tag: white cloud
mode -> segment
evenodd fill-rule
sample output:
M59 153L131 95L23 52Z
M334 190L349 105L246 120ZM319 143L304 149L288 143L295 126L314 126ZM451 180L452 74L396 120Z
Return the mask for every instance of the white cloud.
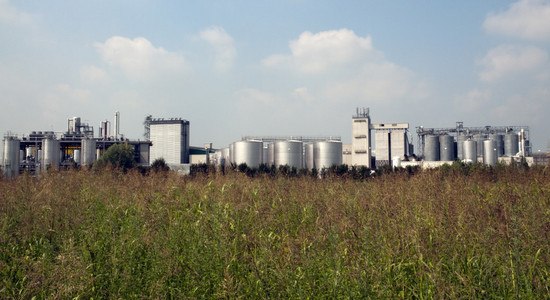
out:
M494 14L489 14L486 19L483 25L486 31L502 35L532 40L546 40L550 39L550 1L546 0L521 0L510 5L509 9L503 12Z
M215 26L204 30L199 33L200 38L206 41L212 45L216 50L217 56L215 65L217 70L222 72L226 71L230 69L236 56L236 51L233 39L223 28Z
M293 97L302 101L304 101L307 103L311 103L313 102L313 98L312 97L309 93L307 88L306 87L302 87L294 90L294 91L292 94Z
M11 5L9 0L0 0L0 21L9 24L27 24L32 21L32 17L30 14L20 11L15 7Z
M80 69L80 75L81 81L85 84L93 84L97 83L106 82L108 79L108 75L106 71L98 67L94 66L85 66Z
M244 88L234 93L236 97L243 107L253 104L261 104L267 106L273 105L277 102L276 96L270 94L256 89L250 88Z
M550 90L547 88L540 88L538 89L534 89L530 92L523 94L517 94L510 96L504 100L502 104L495 107L491 110L491 114L495 117L502 120L518 120L518 121L528 125L534 125L538 128L548 128L548 111L550 111Z
M489 82L493 82L507 76L520 73L534 73L535 78L538 77L544 78L545 66L548 61L548 53L542 49L532 46L524 46L502 45L490 50L486 56L477 63L484 69L479 73L479 77L482 81Z
M341 66L349 64L373 55L380 55L373 48L370 36L364 37L359 37L351 30L345 29L320 32L315 34L307 31L301 34L298 39L290 42L289 46L292 53L290 57L279 55L274 55L269 57L262 62L267 66L272 66L286 62L291 62L296 69L303 73L315 74L326 72L329 68Z
M469 112L478 110L491 100L492 95L491 91L487 90L474 89L467 93L467 94L455 97L454 101L454 105L457 110L464 112Z
M408 69L386 60L382 52L373 48L371 36L359 37L350 29L341 29L316 33L306 32L302 33L298 39L289 43L290 55L275 54L262 61L263 66L270 68L289 71L297 78L309 81L305 85L318 88L316 90L307 90L334 102L355 102L359 101L380 102L391 100L406 101L412 99L424 98L429 94L424 83L415 73ZM309 75L323 75L322 77Z
M147 79L168 72L180 71L186 67L184 58L181 54L167 51L161 47L154 47L151 42L141 36L133 39L117 36L109 38L105 43L96 43L95 45L103 59L109 66L120 68L126 75L135 79Z

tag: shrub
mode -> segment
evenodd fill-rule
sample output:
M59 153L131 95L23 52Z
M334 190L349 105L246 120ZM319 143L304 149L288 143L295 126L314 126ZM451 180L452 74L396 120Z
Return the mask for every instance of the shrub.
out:
M115 144L108 148L101 158L94 165L101 168L109 165L115 168L119 168L125 171L132 168L136 166L134 159L134 150L132 146L126 143L122 143L118 144Z

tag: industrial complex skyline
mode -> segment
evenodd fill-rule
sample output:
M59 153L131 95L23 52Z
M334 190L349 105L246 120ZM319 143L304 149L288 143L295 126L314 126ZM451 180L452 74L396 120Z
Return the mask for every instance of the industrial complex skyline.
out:
M370 107L374 123L387 122L409 123L413 134L416 126L451 127L459 120L466 126L505 125L526 125L530 127L530 140L533 152L546 151L550 140L550 0L492 1L440 1L426 5L404 1L202 1L195 3L175 1L90 1L53 2L0 0L0 132L23 135L36 130L66 131L68 117L79 116L97 131L101 121L112 119L112 112L121 111L120 133L131 139L143 139L145 116L185 118L191 123L190 145L212 142L215 148L222 148L246 135L288 135L341 136L344 143L352 142L350 120L354 107Z

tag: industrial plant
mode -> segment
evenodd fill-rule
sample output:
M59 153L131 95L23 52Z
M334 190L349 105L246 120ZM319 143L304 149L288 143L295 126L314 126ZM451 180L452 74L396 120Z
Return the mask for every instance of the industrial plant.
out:
M372 169L387 166L397 167L418 166L425 168L435 167L457 160L469 163L478 162L493 166L498 162L509 163L515 158L524 158L529 163L533 163L529 138L529 126L506 126L465 127L462 122L456 122L456 127L444 128L425 128L421 126L416 128L418 148L416 154L408 123L398 122L372 123L369 108L357 108L351 119L352 142L345 145L339 136L246 136L222 149L213 149L211 142L200 147L190 145L190 122L181 118L154 118L148 115L145 119L145 140L127 140L120 132L120 112L115 112L112 127L110 121L101 121L96 137L93 126L82 122L80 117L68 118L66 132L35 131L20 137L10 134L5 134L2 168L5 177L13 177L23 172L38 174L48 168L57 169L68 166L85 166L93 164L111 146L117 143L125 143L133 147L135 155L134 160L137 165L146 166L161 158L173 169L188 172L191 164L205 163L224 166L245 164L249 167L256 168L263 164L270 166L287 166L297 169L319 170L336 165L360 166Z

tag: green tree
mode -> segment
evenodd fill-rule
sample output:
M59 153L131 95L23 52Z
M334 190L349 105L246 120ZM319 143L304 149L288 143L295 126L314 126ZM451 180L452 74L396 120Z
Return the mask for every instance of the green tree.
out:
M132 146L126 143L122 143L118 144L115 144L108 148L101 158L97 161L97 165L101 167L108 165L110 165L115 168L120 168L124 171L131 168L135 167L134 154L134 150Z

